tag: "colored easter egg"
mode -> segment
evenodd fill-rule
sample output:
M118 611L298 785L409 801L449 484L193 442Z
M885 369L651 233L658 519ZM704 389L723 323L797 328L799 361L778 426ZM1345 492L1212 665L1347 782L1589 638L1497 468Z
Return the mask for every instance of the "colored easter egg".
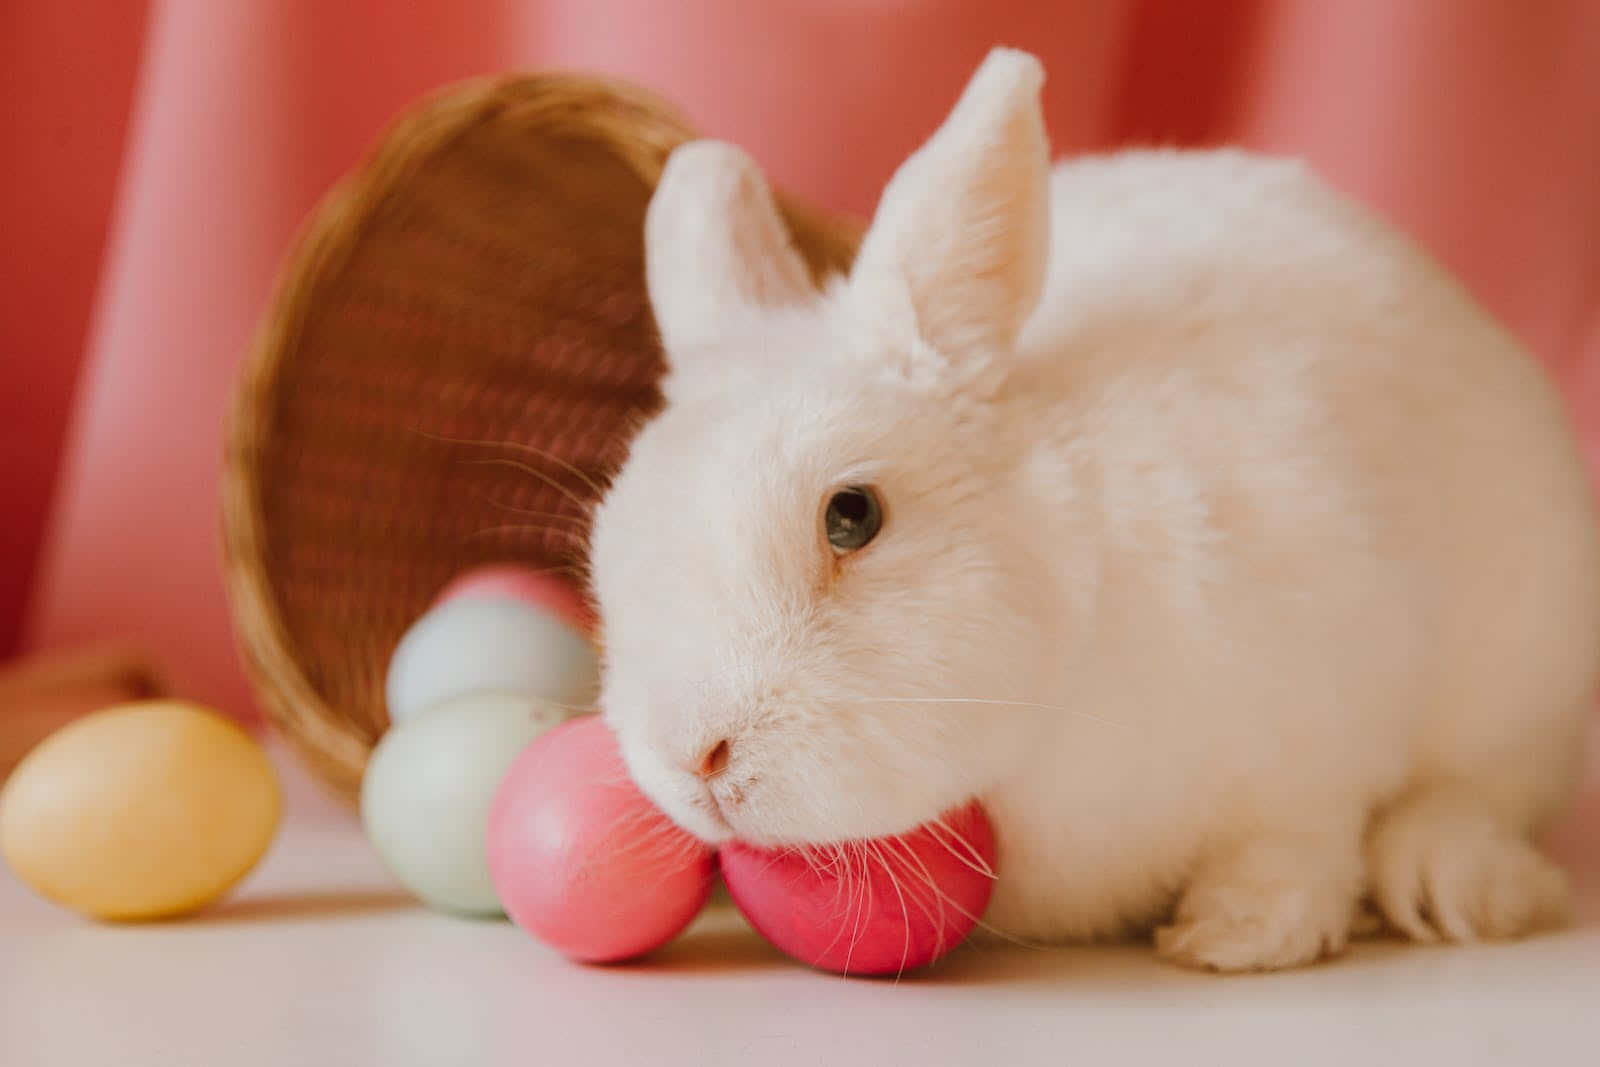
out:
M369 840L390 872L417 897L439 910L464 914L497 915L503 912L489 875L485 837L490 806L503 774L525 745L567 717L563 710L524 695L472 694L430 709L389 729L373 750L362 778L361 817Z
M276 776L263 750L243 728L210 709L177 701L148 701L109 708L70 723L36 746L14 770L0 795L0 851L19 879L46 898L87 915L106 920L143 920L170 917L193 911L217 899L254 867L272 840L281 814L281 795Z
M554 728L524 749L504 778L490 814L488 843L490 872L509 917L541 941L575 960L597 963L621 961L648 953L678 935L703 907L714 881L715 860L713 850L673 824L630 780L611 730L596 714Z
M435 600L435 604L463 597L493 596L517 599L549 611L585 634L592 634L597 626L593 610L575 584L555 576L526 566L508 563L482 566L465 571L446 585Z
M720 859L724 882L737 907L763 936L790 956L827 971L860 976L895 975L925 967L962 943L980 919L992 893L995 847L992 828L977 802L899 837L840 845L765 849L734 841L722 847Z
M526 694L553 703L583 708L593 704L598 688L598 665L594 647L585 635L550 612L515 598L496 596L454 597L431 608L405 634L391 657L386 680L386 697L391 722L404 721L425 709L472 693L489 692Z

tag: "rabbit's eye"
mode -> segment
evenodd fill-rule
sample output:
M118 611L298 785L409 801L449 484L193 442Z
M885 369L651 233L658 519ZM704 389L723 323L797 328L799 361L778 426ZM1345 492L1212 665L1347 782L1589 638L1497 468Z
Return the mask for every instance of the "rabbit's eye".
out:
M834 492L827 505L824 522L827 540L835 553L841 555L860 549L874 539L882 526L883 516L881 504L875 490L870 487L849 487Z

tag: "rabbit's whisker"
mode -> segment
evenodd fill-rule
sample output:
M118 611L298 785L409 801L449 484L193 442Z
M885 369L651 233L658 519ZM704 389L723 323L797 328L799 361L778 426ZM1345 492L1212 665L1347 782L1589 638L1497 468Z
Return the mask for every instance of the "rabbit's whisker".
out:
M935 704L964 704L1006 706L1058 712L1083 718L1119 729L1128 729L1128 725L1082 710L1064 706L1031 702L980 698L879 697L875 698L854 698L850 703L912 703Z
M603 487L579 468L551 452L523 442L454 438L418 429L417 434L439 442L465 447L504 449L548 461L574 477L593 493L596 499L604 495Z
M585 513L592 507L592 502L581 497L569 487L563 484L551 475L519 460L501 457L465 460L461 462L473 465L495 465L513 468L529 475L559 493L566 499L584 509Z

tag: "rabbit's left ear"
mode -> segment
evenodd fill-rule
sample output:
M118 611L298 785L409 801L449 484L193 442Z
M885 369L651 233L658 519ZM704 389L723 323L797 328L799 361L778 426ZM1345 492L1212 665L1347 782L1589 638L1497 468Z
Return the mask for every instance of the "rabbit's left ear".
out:
M691 361L739 317L763 309L814 298L815 286L782 218L769 187L755 162L741 149L722 142L703 140L680 145L669 157L648 208L645 228L647 289L669 363L676 372L684 360Z
M1044 77L1041 64L1031 54L997 48L981 63L943 126L901 166L887 187L853 269L850 284L859 308L888 331L901 352L913 346L944 364L985 364L1007 351L1039 300L1045 272L1049 237L1049 149L1039 96Z

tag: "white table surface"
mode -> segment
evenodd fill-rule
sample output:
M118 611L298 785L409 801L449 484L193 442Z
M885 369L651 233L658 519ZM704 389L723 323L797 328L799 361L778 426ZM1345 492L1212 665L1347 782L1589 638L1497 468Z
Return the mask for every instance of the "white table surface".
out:
M7 872L0 873L0 1067L111 1065L176 1067L620 1064L1081 1064L1600 1064L1600 804L1592 803L1564 841L1582 889L1581 922L1569 931L1515 944L1447 949L1368 943L1335 963L1271 976L1215 977L1164 966L1139 947L1088 950L962 949L931 977L891 981L841 979L800 968L764 945L725 907L709 911L682 938L648 963L602 969L568 964L504 921L469 921L432 913L402 896L365 845L357 825L281 758L290 800L289 816L268 857L223 905L181 923L103 926L63 912L34 897Z

